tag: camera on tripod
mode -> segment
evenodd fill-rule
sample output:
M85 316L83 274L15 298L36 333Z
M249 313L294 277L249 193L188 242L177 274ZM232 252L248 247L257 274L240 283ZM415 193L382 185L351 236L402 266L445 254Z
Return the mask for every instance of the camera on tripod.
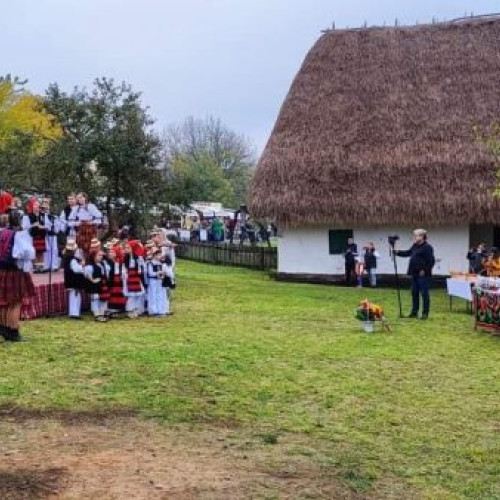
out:
M396 243L400 238L399 235L391 235L389 236L388 237L388 243L393 249Z

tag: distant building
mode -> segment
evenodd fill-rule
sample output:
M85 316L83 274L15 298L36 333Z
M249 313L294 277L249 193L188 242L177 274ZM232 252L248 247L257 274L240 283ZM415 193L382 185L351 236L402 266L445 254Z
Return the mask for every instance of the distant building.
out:
M392 274L393 267L388 252L387 235L401 234L400 249L410 245L410 230L416 227L427 227L438 258L435 274L447 275L450 270L467 270L466 252L470 245L483 239L487 244L500 246L500 201L491 194L497 183L495 163L477 141L474 126L487 126L500 117L500 17L491 16L439 24L408 27L353 29L328 31L317 42L307 56L292 85L258 165L250 190L250 211L254 217L267 217L278 222L284 234L279 247L279 274L320 279L343 273L343 250L350 234L359 245L372 240L382 255L379 264L380 274Z

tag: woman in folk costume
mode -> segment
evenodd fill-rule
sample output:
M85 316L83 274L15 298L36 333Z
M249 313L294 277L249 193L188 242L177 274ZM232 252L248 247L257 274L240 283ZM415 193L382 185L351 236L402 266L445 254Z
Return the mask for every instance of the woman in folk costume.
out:
M138 310L137 308L138 315L146 314L146 304L147 296L146 292L147 288L146 269L146 249L140 240L136 239L130 239L128 243L131 248L133 256L137 259L139 271L140 278L143 286L144 292L137 304Z
M86 194L82 192L79 192L76 197L77 204L72 210L68 222L68 227L76 229L76 238L77 244L84 256L89 255L91 240L98 237L98 228L102 221L102 215L95 205L88 202L88 198Z
M169 272L166 264L162 262L162 253L161 249L155 248L152 251L152 258L147 264L148 296L148 313L150 316L163 317L169 314L169 304L167 290L163 285L164 285L163 281Z
M110 246L108 252L106 261L108 265L109 271L108 279L110 296L108 302L108 310L112 313L116 313L125 311L127 300L124 294L124 286L125 270L123 264L117 255L117 248L114 246Z
M70 318L75 319L80 319L81 315L82 294L86 287L86 282L84 274L84 263L81 259L77 257L78 246L74 240L68 239L63 255L64 282L65 288L69 290L68 299L68 313Z
M0 215L0 334L7 341L18 342L24 340L19 333L20 314L23 301L28 300L36 294L31 276L31 272L33 268L32 263L35 257L35 251L29 233L21 229L21 222L19 214L14 211L7 215Z
M162 232L158 229L154 229L150 234L151 239L157 247L161 249L162 253L162 259L169 257L171 263L172 271L174 271L176 262L175 247L176 245L167 238L165 238Z
M124 261L123 261L126 277L124 283L124 294L127 298L126 310L130 318L137 318L144 309L144 297L145 291L142 274L144 269L143 258L139 256L134 255L132 248L130 244L126 244L124 248Z
M43 198L41 205L41 211L45 227L47 227L46 246L46 250L43 257L44 271L48 271L50 270L55 271L59 269L61 262L59 255L59 250L58 246L57 235L62 229L59 219L54 215L50 213L50 198Z
M104 253L94 244L91 248L89 259L85 268L85 276L87 280L87 291L90 295L91 303L91 310L96 321L103 322L108 321L109 318L106 315L108 307L108 301L110 297L110 293L108 285L108 279L109 269L107 265L103 260Z
M44 267L44 255L47 249L47 243L46 238L49 231L46 223L46 219L42 213L39 201L34 197L29 200L26 209L26 214L22 220L22 228L28 231L32 239L32 243L35 249L36 254L35 261L35 272L42 272Z

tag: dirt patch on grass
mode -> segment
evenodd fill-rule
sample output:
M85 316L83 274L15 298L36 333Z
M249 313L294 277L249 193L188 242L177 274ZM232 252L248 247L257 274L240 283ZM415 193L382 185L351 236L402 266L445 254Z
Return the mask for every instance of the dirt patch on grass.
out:
M19 468L13 471L0 471L0 497L4 500L14 499L18 500L23 499L41 499L51 495L56 494L65 489L68 476L67 468L52 468L37 470Z
M283 436L273 445L267 444L258 433L240 429L209 426L204 425L168 427L157 422L133 417L100 414L94 421L77 414L70 417L60 412L53 413L29 412L18 410L10 412L8 419L4 408L4 418L0 418L0 435L5 437L0 443L0 498L5 499L152 499L180 499L313 498L343 499L386 498L391 496L370 495L353 491L331 472L327 473L312 457L295 452L311 444L296 436Z
M36 409L5 406L0 406L0 421L13 421L21 423L33 420L49 419L60 422L66 425L71 425L90 424L101 425L112 419L121 418L133 417L137 415L137 411L125 408L125 409L120 408L113 410L105 411L69 411L47 408L49 409Z

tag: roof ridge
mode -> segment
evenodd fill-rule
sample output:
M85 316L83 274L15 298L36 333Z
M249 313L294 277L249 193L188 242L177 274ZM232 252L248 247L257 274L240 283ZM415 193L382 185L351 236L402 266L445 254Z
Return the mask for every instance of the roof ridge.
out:
M322 33L326 33L348 31L359 31L377 29L408 29L430 27L434 26L439 27L446 25L476 23L491 21L500 20L500 12L496 13L493 13L465 16L443 21L437 21L433 19L433 22L428 22L412 24L398 24L397 18L394 25L369 25L365 22L363 26L348 28L336 28L333 22L332 27L321 30Z

